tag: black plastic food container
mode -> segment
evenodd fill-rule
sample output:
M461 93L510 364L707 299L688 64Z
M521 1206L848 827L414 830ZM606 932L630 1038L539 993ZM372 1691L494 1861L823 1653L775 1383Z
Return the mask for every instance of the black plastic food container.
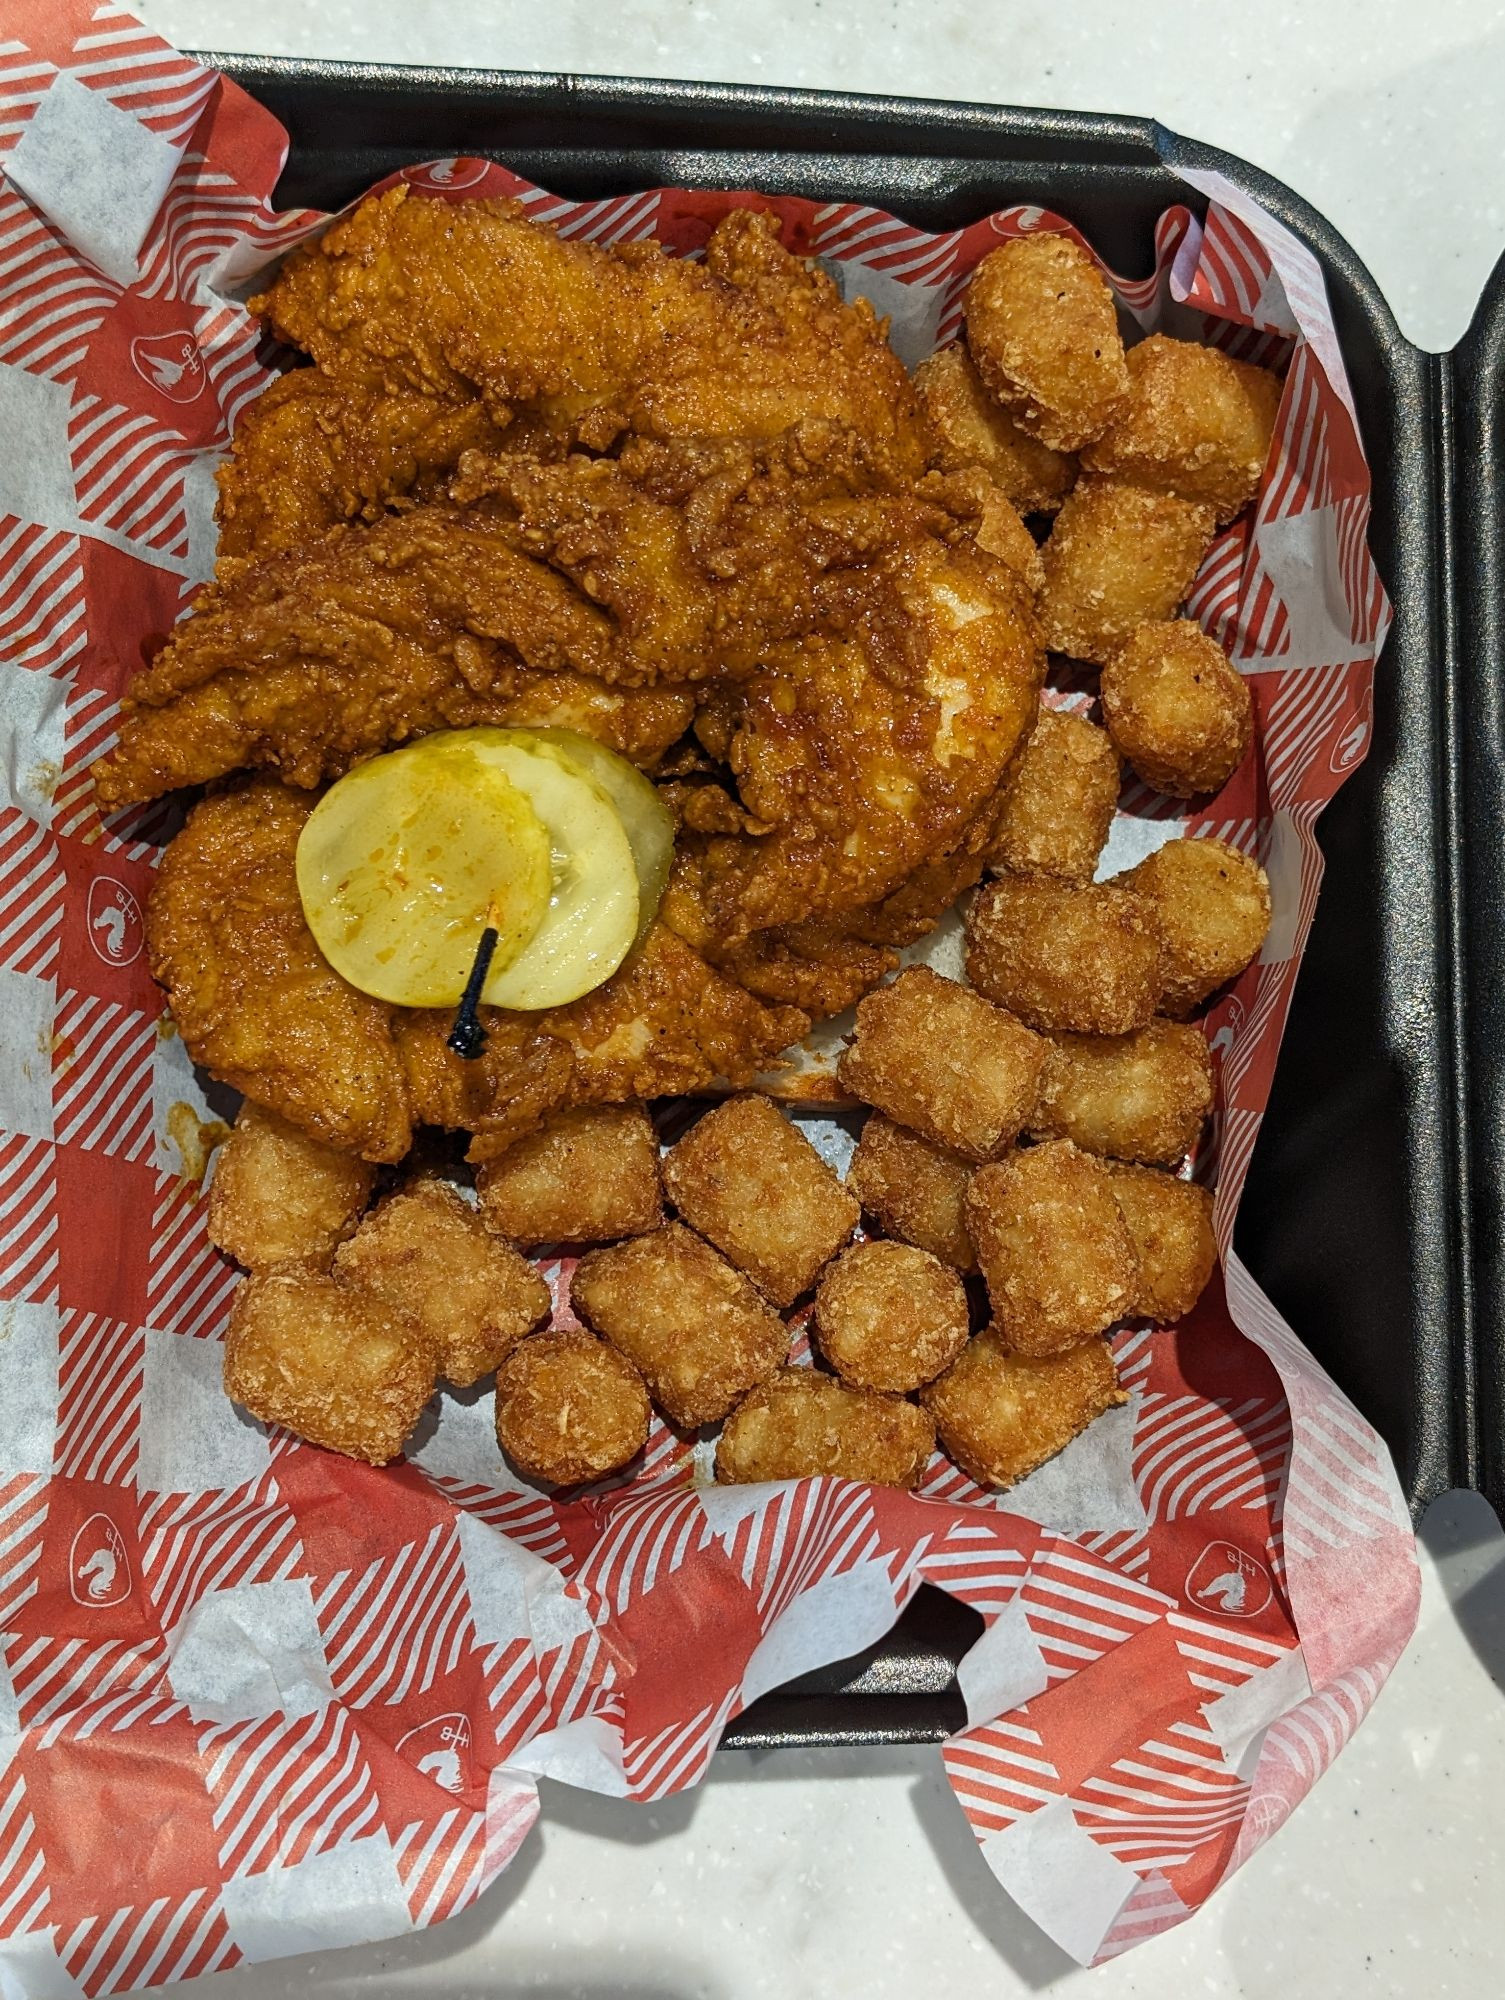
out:
M744 188L880 206L929 231L947 230L1009 203L1035 203L1067 214L1121 273L1148 271L1155 218L1174 201L1206 209L1178 175L1187 166L1218 170L1282 220L1317 256L1325 273L1373 475L1372 551L1395 605L1395 623L1377 669L1373 748L1318 824L1328 868L1235 1238L1242 1256L1291 1325L1389 1442L1414 1514L1449 1487L1474 1487L1505 1517L1505 785L1505 558L1499 514L1505 475L1505 266L1498 270L1466 338L1451 355L1429 355L1407 343L1369 273L1330 224L1282 185L1239 160L1141 119L704 84L209 56L287 126L292 146L277 200L336 209L392 170L435 156L488 155L560 194L583 199L660 185ZM970 1609L926 1587L881 1647L766 1696L727 1729L726 1745L935 1740L965 1721L952 1670L981 1627Z

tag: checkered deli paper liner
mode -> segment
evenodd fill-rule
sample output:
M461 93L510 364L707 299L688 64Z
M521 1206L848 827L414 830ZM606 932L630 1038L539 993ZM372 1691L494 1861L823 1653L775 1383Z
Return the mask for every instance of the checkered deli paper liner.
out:
M1254 515L1213 544L1192 607L1250 677L1259 748L1209 812L1177 822L1149 795L1127 796L1109 865L1162 838L1216 833L1261 856L1273 879L1274 925L1265 951L1207 1021L1221 1079L1214 1130L1223 1276L1179 1329L1125 1331L1115 1345L1131 1400L1008 1497L985 1496L939 1458L917 1494L819 1480L720 1490L662 1428L632 1483L565 1505L517 1484L494 1447L489 1395L444 1397L408 1464L372 1471L256 1426L221 1395L219 1344L236 1276L204 1238L202 1094L147 971L140 914L158 852L151 813L101 821L86 776L141 651L179 619L213 562L213 469L240 412L268 381L243 305L250 280L323 218L269 206L287 139L269 115L111 4L6 0L0 47L0 1187L0 1992L95 1995L432 1924L472 1901L520 1848L537 1813L537 1774L646 1801L697 1782L727 1720L766 1689L877 1641L923 1581L974 1605L987 1628L960 1667L969 1723L943 1750L954 1791L999 1881L1070 1954L1097 1961L1182 1920L1285 1819L1365 1714L1414 1626L1418 1583L1406 1511L1381 1442L1280 1322L1228 1245L1322 868L1313 822L1369 740L1372 666L1389 610L1366 548L1369 481L1320 273L1308 251L1231 185L1188 174L1211 203L1205 225L1174 207L1158 223L1154 276L1116 289L1129 316L1289 366L1274 455ZM1061 220L1017 207L937 237L865 208L778 199L785 239L891 315L896 346L912 362L955 333L967 271L993 243ZM510 193L568 235L696 249L738 196L664 189L583 204L560 200L496 165L460 158L408 170L414 185L445 198Z

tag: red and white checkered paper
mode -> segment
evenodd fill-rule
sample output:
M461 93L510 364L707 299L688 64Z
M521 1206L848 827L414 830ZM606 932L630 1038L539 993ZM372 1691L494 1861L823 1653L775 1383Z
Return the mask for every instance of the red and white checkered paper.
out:
M212 466L264 374L245 282L322 218L270 209L286 138L267 113L108 3L8 0L0 70L0 1302L0 1981L14 1994L102 1993L428 1924L469 1903L516 1852L537 1812L536 1773L648 1800L697 1781L727 1720L764 1690L878 1639L925 1580L977 1607L987 1628L960 1670L971 1723L944 1751L954 1789L999 1880L1070 1953L1092 1962L1182 1920L1284 1819L1362 1718L1414 1627L1418 1583L1407 1516L1382 1444L1269 1308L1228 1243L1321 873L1313 821L1368 744L1372 666L1389 610L1366 548L1369 481L1319 270L1307 250L1230 185L1191 175L1211 203L1205 225L1177 207L1159 221L1154 277L1116 288L1132 317L1290 365L1274 457L1252 518L1221 535L1199 575L1193 609L1250 676L1259 750L1209 811L1181 823L1150 795L1127 797L1110 852L1127 860L1163 837L1221 834L1263 859L1276 912L1267 948L1207 1023L1221 1077L1214 1136L1224 1276L1182 1327L1119 1336L1129 1403L1008 1497L984 1496L940 1458L917 1495L820 1480L721 1490L662 1429L632 1483L566 1505L519 1486L495 1451L488 1396L446 1396L409 1464L376 1472L255 1426L221 1396L218 1343L236 1276L205 1240L194 1115L208 1115L142 958L141 907L165 822L151 812L101 821L87 783L125 681L212 564ZM1062 219L1015 207L938 238L866 208L777 199L786 239L892 315L896 345L912 361L955 332L967 271L992 243ZM409 171L416 186L449 197L511 192L566 234L695 250L738 196L662 189L588 204L559 200L498 166L462 158Z

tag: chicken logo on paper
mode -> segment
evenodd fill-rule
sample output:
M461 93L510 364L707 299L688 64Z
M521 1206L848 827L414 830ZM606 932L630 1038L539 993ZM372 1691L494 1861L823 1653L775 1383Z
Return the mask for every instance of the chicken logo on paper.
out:
M1221 1063L1227 1058L1237 1040L1244 1023L1245 1009L1241 1000L1236 996L1231 996L1219 1011L1222 1017L1219 1026L1209 1038L1209 1048L1215 1062Z
M486 178L489 163L480 159L460 157L437 160L426 165L405 170L402 177L416 187L447 193L474 186Z
M131 1570L121 1533L109 1516L96 1512L85 1521L75 1535L70 1552L69 1565L70 1588L74 1601L82 1605L103 1608L121 1604L132 1592Z
M411 1730L395 1745L399 1754L405 1756L424 1775L445 1791L458 1794L469 1789L473 1778L470 1755L471 1727L468 1718L458 1711L435 1716Z
M114 877L100 876L91 883L87 905L87 929L90 942L99 958L112 967L128 967L140 956L143 948L144 932L141 906L132 891Z
M1211 1542L1189 1571L1184 1589L1187 1600L1201 1609L1222 1617L1247 1618L1258 1616L1272 1602L1273 1586L1268 1569L1256 1558L1228 1542Z
M1349 727L1337 740L1330 754L1329 765L1334 774L1341 777L1351 770L1362 758L1368 746L1372 727L1373 694L1371 685L1366 683L1360 695Z
M139 336L132 341L130 351L132 362L141 378L175 404L186 404L195 400L205 387L206 376L202 356L191 333L180 329L157 335Z

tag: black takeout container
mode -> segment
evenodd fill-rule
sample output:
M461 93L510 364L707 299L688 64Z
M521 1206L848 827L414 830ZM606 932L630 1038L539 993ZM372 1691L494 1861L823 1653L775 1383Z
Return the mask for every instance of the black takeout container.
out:
M1236 1248L1292 1327L1390 1444L1413 1515L1450 1487L1477 1489L1505 1519L1505 1073L1505 683L1494 667L1505 655L1505 425L1505 265L1498 269L1463 343L1446 356L1407 343L1369 273L1330 223L1278 182L1236 158L1136 118L709 84L207 55L284 123L292 143L277 202L336 209L397 168L438 156L487 155L559 194L582 199L661 185L757 190L871 204L936 232L1021 201L1061 211L1123 275L1149 270L1155 218L1176 201L1206 211L1180 169L1216 169L1285 223L1315 254L1324 270L1373 476L1372 552L1394 603L1395 621L1377 668L1373 747L1318 823L1327 873L1236 1230ZM726 1730L726 1746L934 1740L964 1723L953 1667L982 1627L969 1607L925 1587L881 1646L762 1698Z

